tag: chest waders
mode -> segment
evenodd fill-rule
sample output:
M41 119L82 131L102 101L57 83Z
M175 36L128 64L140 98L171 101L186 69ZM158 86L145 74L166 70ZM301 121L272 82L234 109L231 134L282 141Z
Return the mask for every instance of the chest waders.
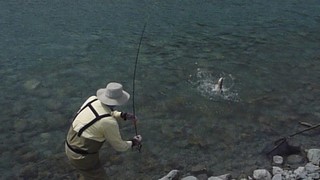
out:
M97 101L97 99L94 99L81 108L74 117L73 122L79 114L86 108L89 107L92 112L93 112L95 116L96 117L84 126L77 132L73 129L72 125L68 132L66 143L69 148L69 149L78 154L86 155L89 154L93 154L98 153L99 150L105 141L101 142L83 137L81 136L84 131L96 122L103 118L111 116L112 115L108 114L99 115L92 105L93 102Z

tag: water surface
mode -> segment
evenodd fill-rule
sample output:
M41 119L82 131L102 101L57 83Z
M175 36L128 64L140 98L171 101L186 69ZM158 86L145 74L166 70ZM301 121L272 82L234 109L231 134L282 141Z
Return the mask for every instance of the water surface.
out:
M144 1L41 1L14 1L0 3L0 37L1 83L1 152L0 172L5 180L20 176L29 179L73 179L76 173L66 162L63 142L72 117L86 98L95 94L96 90L105 86L107 82L116 81L121 82L126 90L132 93L132 78L135 58L143 25L147 23L146 29L140 50L136 80L135 103L137 115L140 119L138 130L144 139L142 152L117 153L107 145L103 148L102 158L106 163L106 170L112 179L157 179L172 169L179 169L185 173L190 172L192 166L199 164L205 165L215 175L231 172L236 176L242 173L249 173L254 168L270 166L269 160L261 152L265 145L281 137L302 129L299 120L315 124L319 122L320 110L319 98L320 92L320 53L319 49L320 7L319 1L246 1L192 1L167 0L150 2ZM305 148L318 147L319 129L296 137L295 141L300 142ZM212 88L220 76L225 78L225 86L231 88L222 95L213 92ZM130 139L134 134L134 127L129 123L121 123L122 137ZM120 110L132 111L132 101Z

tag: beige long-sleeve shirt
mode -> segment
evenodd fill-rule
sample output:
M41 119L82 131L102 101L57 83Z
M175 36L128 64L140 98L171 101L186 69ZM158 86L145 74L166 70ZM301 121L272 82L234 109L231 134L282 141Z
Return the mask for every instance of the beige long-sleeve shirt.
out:
M101 142L105 141L105 140L109 142L114 149L118 151L125 151L132 147L132 141L126 141L122 140L122 138L120 134L119 127L117 120L123 120L120 116L121 112L117 111L110 111L112 110L98 100L91 103L97 113L100 115L106 114L110 114L111 116L103 118L96 122L84 131L82 134L83 137ZM81 128L87 124L95 118L95 114L91 110L89 107L87 107L81 111L73 122L72 125L74 130L78 132ZM85 106L89 102L97 98L96 96L90 96L86 101L81 108Z

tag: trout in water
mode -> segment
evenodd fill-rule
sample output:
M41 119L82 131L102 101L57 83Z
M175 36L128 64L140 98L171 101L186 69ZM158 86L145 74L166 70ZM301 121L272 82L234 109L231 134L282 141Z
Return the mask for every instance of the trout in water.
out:
M224 78L222 76L220 79L219 77L218 83L216 85L216 91L220 93L221 94L223 94L223 82Z

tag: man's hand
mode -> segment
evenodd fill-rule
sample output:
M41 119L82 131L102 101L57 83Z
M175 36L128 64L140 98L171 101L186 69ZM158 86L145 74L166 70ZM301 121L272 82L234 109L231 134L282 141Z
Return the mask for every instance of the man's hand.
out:
M121 114L121 118L123 118L125 120L130 120L135 122L139 119L134 115L135 114L129 113L122 112Z
M133 137L132 142L132 147L136 146L141 144L142 138L142 136L141 135L137 135Z

